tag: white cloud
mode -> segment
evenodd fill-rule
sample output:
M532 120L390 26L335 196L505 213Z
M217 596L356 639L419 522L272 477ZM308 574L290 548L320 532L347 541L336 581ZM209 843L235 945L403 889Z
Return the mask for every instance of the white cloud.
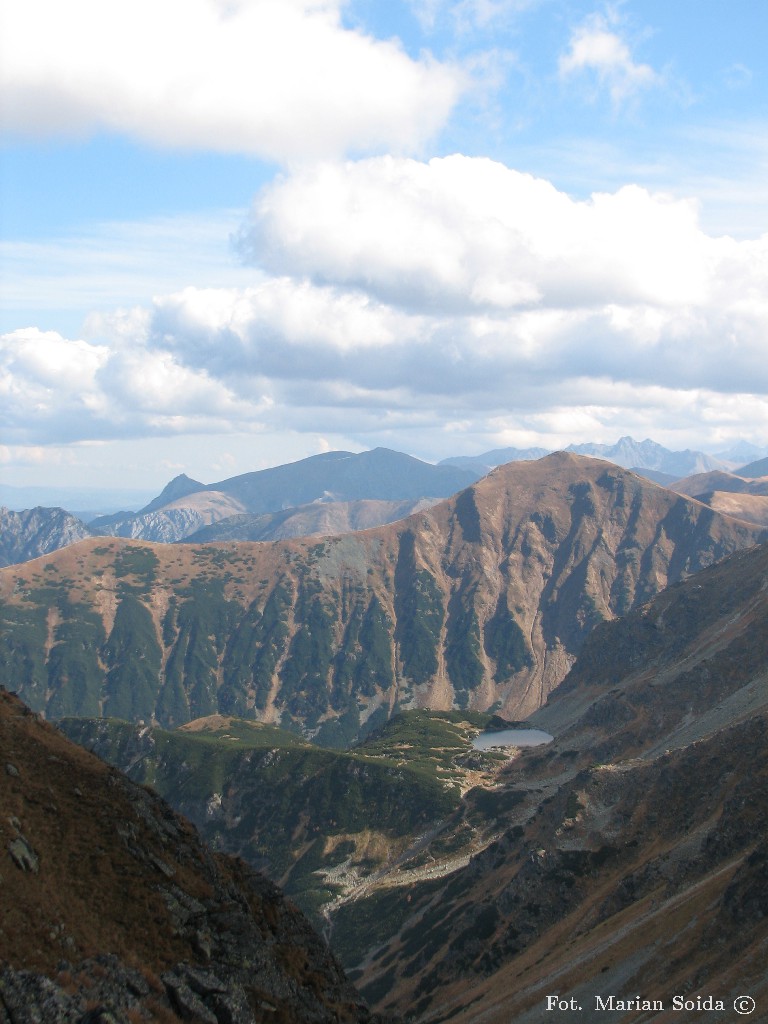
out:
M422 454L442 455L508 443L511 436L536 436L545 445L631 433L693 444L702 430L721 442L742 433L759 443L768 420L768 235L748 241L709 237L698 225L696 205L629 186L577 202L545 182L487 160L453 157L425 163L391 157L306 168L264 190L242 243L259 266L252 287L187 288L157 297L151 306L90 318L87 340L70 340L52 332L18 331L2 338L0 384L10 445L104 438L283 430L414 450L413 434L418 431ZM736 428L733 416L740 407L747 417Z
M423 27L428 31L433 29L438 22L449 17L460 31L468 31L475 28L486 29L500 20L508 18L538 4L542 0L457 0L409 0L410 5Z
M415 150L442 126L464 85L460 70L424 57L414 62L395 41L382 41L343 27L340 16L343 0L167 0L71 0L3 0L0 8L2 120L5 129L25 134L76 135L107 128L155 145L248 153L283 161L383 149Z
M598 14L593 14L572 32L569 51L559 58L559 73L562 78L585 73L593 74L600 86L607 89L614 105L618 107L634 97L641 91L661 84L662 78L650 65L635 62L628 44L614 31L610 31L611 19Z
M576 202L547 182L486 159L455 156L423 162L387 157L310 167L265 189L255 201L250 225L239 240L244 256L268 271L359 289L394 305L425 311L487 311L539 307L577 308L612 302L647 302L664 305L699 301L709 284L710 241L698 229L696 204L628 186L613 194L595 194L587 202Z
M260 401L239 399L204 371L191 369L176 361L171 353L145 349L141 335L133 335L126 346L118 337L99 344L65 338L56 332L28 328L0 336L0 396L4 411L4 438L15 445L76 442L124 436L138 437L210 429L227 432L234 424L258 415Z

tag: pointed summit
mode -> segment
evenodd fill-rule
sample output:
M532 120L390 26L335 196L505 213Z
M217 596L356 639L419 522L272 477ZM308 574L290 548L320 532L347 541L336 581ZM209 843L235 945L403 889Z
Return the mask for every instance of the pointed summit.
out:
M161 508L174 501L193 493L206 489L206 485L182 473L173 478L164 488L161 493L140 511L139 515L154 511Z

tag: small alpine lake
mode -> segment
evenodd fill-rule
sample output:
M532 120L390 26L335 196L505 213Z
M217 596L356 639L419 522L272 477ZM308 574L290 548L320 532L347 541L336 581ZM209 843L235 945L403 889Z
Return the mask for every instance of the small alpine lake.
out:
M512 728L501 730L481 733L473 739L472 744L475 749L484 750L495 747L511 747L534 746L550 743L555 737L541 730L529 728Z

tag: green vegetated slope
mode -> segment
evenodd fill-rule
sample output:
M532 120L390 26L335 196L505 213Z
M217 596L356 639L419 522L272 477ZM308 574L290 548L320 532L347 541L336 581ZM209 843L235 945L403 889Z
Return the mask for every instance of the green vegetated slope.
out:
M762 1008L768 1005L768 884L768 545L738 554L665 592L644 606L594 631L565 682L528 722L556 735L554 743L523 752L501 772L497 788L466 795L466 803L494 800L499 808L499 835L468 864L447 876L380 891L342 907L337 918L338 951L373 1003L413 1014L422 1024L436 1021L533 1024L543 1018L547 995L556 992L592 1010L597 996L646 994L664 1001L669 1015L618 1011L605 1019L629 1022L703 1019L694 999L715 994L730 1010L736 997L748 991ZM694 1009L670 1012L675 993L694 1000ZM378 922L370 941L366 939L370 919Z
M252 865L263 870L311 914L334 900L342 901L396 863L407 865L415 838L444 824L458 808L463 787L479 778L492 780L496 769L495 756L471 751L471 737L494 719L477 713L414 711L393 720L371 740L350 753L322 749L274 727L222 716L203 719L173 732L105 719L65 719L59 724L69 737L123 770L135 781L150 785L193 821L213 847L240 855ZM463 835L464 847L480 837L477 831Z
M506 465L455 497L398 523L346 536L258 544L169 546L108 539L87 540L41 559L0 570L0 681L50 717L102 715L157 722L168 729L214 713L280 724L325 746L347 747L403 708L422 707L493 711L514 719L535 710L563 678L593 627L644 602L669 584L759 540L762 532L602 461L561 453L534 462Z

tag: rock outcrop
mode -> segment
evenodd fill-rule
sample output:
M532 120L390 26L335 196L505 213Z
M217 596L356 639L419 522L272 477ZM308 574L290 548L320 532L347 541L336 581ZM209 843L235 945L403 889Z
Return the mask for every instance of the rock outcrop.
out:
M0 566L7 566L31 560L92 536L93 532L83 522L61 508L35 508L19 512L0 507Z

